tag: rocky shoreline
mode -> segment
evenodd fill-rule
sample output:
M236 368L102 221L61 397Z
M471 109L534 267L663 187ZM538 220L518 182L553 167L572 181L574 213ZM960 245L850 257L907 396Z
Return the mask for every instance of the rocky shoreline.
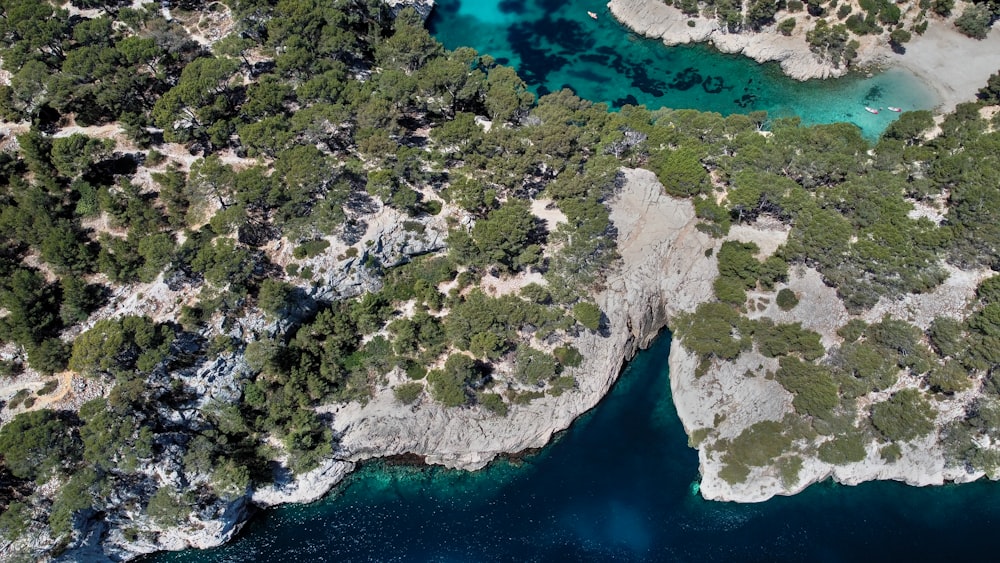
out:
M129 541L118 528L85 531L87 536L104 540L80 543L59 560L124 560L155 551L213 547L229 541L248 519L253 506L265 508L287 503L310 503L322 497L365 460L405 455L452 468L475 470L504 455L542 447L605 396L626 363L678 314L693 311L699 304L713 300L712 282L717 275L716 251L725 239L713 239L695 228L698 222L691 202L666 196L654 173L640 169L624 169L624 185L609 203L618 234L619 263L607 276L604 289L596 298L607 317L604 332L580 334L573 342L586 355L583 365L573 371L578 387L557 396L546 396L525 405L512 405L507 417L498 417L479 407L448 409L426 399L410 407L400 407L388 387L380 389L367 404L352 403L323 409L340 441L334 456L312 471L247 493L182 529L162 530L155 543ZM719 476L723 465L713 440L735 436L754 422L780 419L792 410L791 395L776 382L762 376L746 377L747 370L760 374L777 362L750 350L733 362L716 364L699 378L694 374L698 359L675 339L669 359L673 401L687 434L692 437L699 429L713 428L713 437L698 444L702 494L706 499L754 503L779 495L791 495L827 477L848 485L876 479L894 479L917 485L973 481L983 474L947 466L936 434L908 445L899 461L889 464L879 458L878 448L869 443L864 461L836 467L809 456L805 460L796 482L783 482L776 467L756 468L743 484L732 485ZM822 334L824 346L829 346L846 315L833 289L825 287L816 272L806 269L793 275L787 286L803 295L803 303L789 314L772 307L759 313L781 322L800 322ZM753 240L772 252L785 234L760 226L735 229L728 239ZM950 295L961 302L977 286L977 275L956 286L942 285L941 298ZM894 312L899 304L880 304L869 315ZM958 411L942 411L940 423Z
M822 59L812 52L805 35L811 18L806 12L783 13L775 19L793 18L796 22L795 28L788 36L780 33L775 22L757 31L727 32L717 19L688 15L658 0L610 0L607 5L612 15L626 27L643 36L660 40L669 46L692 43L705 43L724 53L744 55L760 63L776 62L787 76L797 80L836 78L847 74L851 69L865 71L894 67L905 69L926 84L936 95L938 112L950 112L960 103L972 100L991 74L1000 69L1000 34L993 30L983 40L967 37L958 31L952 21L962 10L957 7L947 19L929 13L926 21L929 25L923 34L914 34L902 50L894 51L885 37L876 35L852 36L858 41L857 56L851 68ZM955 59L964 61L962 65L954 65Z
M843 76L849 71L848 66L835 64L818 57L809 49L802 26L797 26L798 30L787 36L778 33L775 23L758 32L729 33L722 27L717 19L698 16L688 16L675 7L667 5L658 0L611 0L607 5L614 17L625 26L646 37L662 40L666 45L677 45L690 43L707 43L724 53L744 55L758 62L777 62L785 74L796 80L821 79ZM875 37L864 37L858 50L858 63L862 68L885 61L889 50L887 45L881 46Z

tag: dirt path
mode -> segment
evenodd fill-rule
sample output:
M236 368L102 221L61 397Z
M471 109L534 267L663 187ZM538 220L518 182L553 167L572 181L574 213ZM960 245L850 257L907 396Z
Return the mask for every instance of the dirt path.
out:
M25 410L33 410L44 407L48 405L62 401L66 396L72 392L72 381L75 373L71 371L66 371L55 375L60 381L55 393L39 397L35 402L32 408Z
M59 382L53 393L42 395L37 394L44 387L47 381L28 378L21 378L0 387L0 397L12 397L22 390L28 390L33 394L34 402L30 407L19 406L14 409L7 409L5 419L16 413L27 412L41 409L60 402L67 398L72 392L72 384L75 373L71 371L65 371L55 375Z

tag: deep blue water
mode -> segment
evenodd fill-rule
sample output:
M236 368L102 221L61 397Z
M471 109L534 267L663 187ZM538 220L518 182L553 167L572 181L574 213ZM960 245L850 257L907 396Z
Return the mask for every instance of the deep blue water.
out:
M722 54L704 46L666 47L659 41L639 37L618 24L605 6L606 0L438 0L428 24L434 36L448 48L468 46L514 67L536 93L541 94L567 87L586 99L615 106L644 104L649 108L688 108L729 114L765 110L774 116L800 116L806 124L845 122L857 124L868 138L876 138L898 114L883 108L894 106L905 110L930 109L937 105L934 95L913 75L901 70L892 70L869 77L852 76L834 80L797 82L784 76L776 63L761 65L745 57ZM865 105L883 109L877 116L864 111ZM598 20L591 19L586 11L598 13Z
M671 341L665 334L630 364L608 397L550 446L521 463L499 462L477 473L371 464L353 475L328 498L317 503L268 511L252 522L236 541L219 549L157 556L154 561L219 562L418 561L465 562L490 561L817 561L958 561L971 557L991 559L996 550L995 529L1000 520L997 486L985 483L919 489L896 483L871 483L852 488L826 483L812 486L800 495L749 505L705 501L692 494L691 485L698 477L696 454L688 446L670 396L666 359Z
M990 558L996 552L994 531L1000 520L996 485L985 483L917 489L896 483L870 483L852 488L822 482L797 495L752 505L708 502L691 493L698 476L696 453L688 445L670 397L667 358L670 342L666 334L631 362L608 397L547 448L519 463L500 461L476 473L370 463L351 476L327 498L314 504L267 511L252 521L235 542L214 550L161 554L150 562L477 561L935 561ZM614 22L601 0L439 0L431 25L435 35L450 48L466 44L514 66L539 94L569 85L581 97L614 105L641 103L651 107L693 108L726 114L764 109L774 115L799 115L807 124L850 120L873 138L897 115L884 111L876 116L863 112L862 105L925 109L933 106L933 98L912 76L898 71L872 77L800 83L786 79L774 65L762 65L700 47L667 48L657 42L636 38ZM599 13L597 22L586 16L587 9Z

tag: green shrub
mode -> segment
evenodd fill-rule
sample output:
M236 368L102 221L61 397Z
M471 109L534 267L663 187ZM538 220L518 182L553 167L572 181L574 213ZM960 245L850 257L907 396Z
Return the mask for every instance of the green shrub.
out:
M37 395L41 396L51 394L58 386L58 380L49 380L37 391Z
M166 527L175 526L181 523L190 513L194 503L190 492L182 494L172 486L168 485L159 488L149 499L146 510L150 517L158 524Z
M211 479L212 488L219 497L224 499L232 500L246 493L250 486L251 482L249 470L243 465L231 459L227 459L222 461L212 470Z
M261 284L258 294L258 307L272 317L281 317L286 311L290 304L290 300L294 287L290 284L280 281L272 279L265 279Z
M26 346L28 363L31 367L44 374L52 374L66 369L68 361L70 357L70 345L57 337L47 339L36 345Z
M460 406L467 403L466 387L479 378L479 373L474 359L466 355L456 353L448 357L443 370L431 370L427 376L427 380L431 387L431 396L445 406L450 407Z
M562 394L566 391L574 388L576 384L575 377L563 375L555 378L551 383L549 391L549 394L553 396L558 396Z
M797 455L780 457L776 463L783 486L789 488L798 483L800 471L803 466L803 461L801 457Z
M788 264L781 256L773 255L767 258L761 263L759 271L758 280L761 286L765 289L770 291L774 289L776 283L787 281L788 271Z
M7 407L10 409L14 409L20 407L31 395L31 391L28 389L20 389L15 393L7 403Z
M73 517L78 512L92 508L94 503L94 490L99 483L97 475L93 469L85 468L72 476L67 483L61 487L49 513L48 521L54 537L59 538L71 534Z
M969 373L956 361L949 361L942 365L935 365L931 370L928 376L928 383L932 390L946 394L952 394L968 390L972 385L972 380Z
M880 391L890 388L898 379L899 369L894 356L867 342L856 342L843 345L835 356L835 362L841 372L858 382L858 396L874 391Z
M890 34L890 42L896 46L900 46L905 43L909 42L912 38L912 33L904 29L894 29Z
M147 166L154 167L159 165L166 161L166 156L162 153L154 149L150 149L147 154L145 163Z
M573 314L575 319L586 328L592 331L596 331L600 328L602 317L602 312L595 304L588 302L582 301L575 304L573 308Z
M873 405L871 411L871 419L873 424L887 440L896 442L912 440L927 435L933 431L935 427L933 423L935 412L929 403L917 389L904 389L894 394L887 400Z
M972 4L967 6L961 15L955 19L954 24L963 34L976 39L985 39L989 30L992 17L990 10L987 6L979 4Z
M315 257L324 252L330 245L329 241L322 239L315 239L301 242L293 251L293 256L297 259L303 259Z
M689 436L688 441L688 447L692 448L696 448L710 435L713 430L712 428L700 428L692 431Z
M863 335L868 326L863 320L857 319L852 319L837 330L837 334L845 340L845 343L850 343L855 341Z
M428 371L424 366L415 362L409 362L406 366L405 371L408 378L415 380L420 380L426 378Z
M532 302L545 305L552 302L552 296L549 290L545 287L536 283L530 283L521 288L520 292L521 296Z
M554 357L542 351L537 350L527 345L518 346L514 362L515 366L514 374L518 381L526 385L538 386L548 382L558 374L558 365Z
M838 388L827 368L802 361L793 357L781 357L779 364L779 368L775 374L777 380L783 387L794 395L793 406L798 413L816 416L828 414L839 403Z
M399 385L393 389L394 395L396 400L405 405L408 405L414 403L423 391L424 385L418 382L408 382Z
M801 323L787 324L774 324L768 319L763 319L757 323L757 329L754 335L759 351L766 357L775 357L796 354L809 361L817 359L825 353L825 349L820 342L820 335L810 330L802 328Z
M724 276L719 276L713 283L713 288L716 298L721 302L735 306L742 307L747 300L747 296L744 284L736 279Z
M802 10L804 6L803 2L799 0L788 0L787 5L787 10L790 12L798 12Z
M479 393L477 397L479 404L492 413L501 416L505 416L508 411L508 406L500 395L495 393Z
M523 391L512 394L511 402L515 404L524 405L528 404L534 400L545 396L545 392L531 390L527 391Z
M780 421L761 421L743 430L740 435L726 442L719 442L724 448L723 462L728 465L732 464L743 465L749 467L762 467L770 465L778 457L790 449L792 445L792 439L784 433L785 427Z
M3 452L4 464L11 474L18 478L45 481L52 471L72 462L79 457L80 449L67 424L48 408L19 414L0 429L0 452Z
M777 28L780 33L785 36L790 36L792 32L796 26L796 20L793 18L786 18L778 24Z
M570 345L566 345L557 347L553 350L553 354L561 365L568 367L579 367L583 360L583 356L578 349Z
M783 311L789 311L799 304L799 299L793 291L788 288L783 288L777 293L776 300L777 306Z
M721 246L718 253L718 269L720 277L729 278L741 284L744 289L752 289L756 286L760 272L761 264L755 256L759 251L759 247L754 243L747 243L732 241L726 241Z
M900 445L896 443L892 443L884 446L880 449L880 458L889 463L893 463L901 458L902 454Z
M932 322L928 329L927 333L933 347L941 357L955 357L960 355L964 351L966 346L963 326L960 322L949 317L936 317Z
M736 485L745 482L751 470L745 465L737 463L726 463L719 472L719 476L724 480L731 485Z
M31 519L28 507L24 504L20 502L15 501L6 506L6 510L0 514L0 537L7 542L12 542L18 538L26 529Z
M849 463L858 462L864 460L867 454L864 446L863 437L860 433L854 432L847 435L839 436L820 445L818 452L819 459L827 463L835 465L841 465Z
M747 336L751 331L750 321L741 317L738 312L728 305L720 303L702 303L692 314L678 316L676 324L676 333L683 345L704 360L716 357L726 360L736 359L741 352L750 348L753 340Z

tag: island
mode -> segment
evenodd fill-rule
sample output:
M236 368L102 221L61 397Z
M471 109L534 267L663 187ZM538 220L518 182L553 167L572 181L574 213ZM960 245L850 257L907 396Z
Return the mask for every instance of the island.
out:
M905 111L873 145L848 123L803 127L797 119L625 106L615 113L564 90L536 98L512 69L468 48L445 51L423 27L432 2L195 0L166 3L4 0L2 10L0 98L0 268L0 553L13 559L126 560L155 551L216 546L234 537L256 508L317 500L366 460L383 458L475 470L497 458L539 449L604 397L627 361L666 327L675 334L669 360L673 401L700 460L700 493L710 499L752 502L799 491L813 482L895 479L919 485L997 477L1000 466L1000 389L995 374L1000 346L1000 165L1000 74L987 75L945 114Z

